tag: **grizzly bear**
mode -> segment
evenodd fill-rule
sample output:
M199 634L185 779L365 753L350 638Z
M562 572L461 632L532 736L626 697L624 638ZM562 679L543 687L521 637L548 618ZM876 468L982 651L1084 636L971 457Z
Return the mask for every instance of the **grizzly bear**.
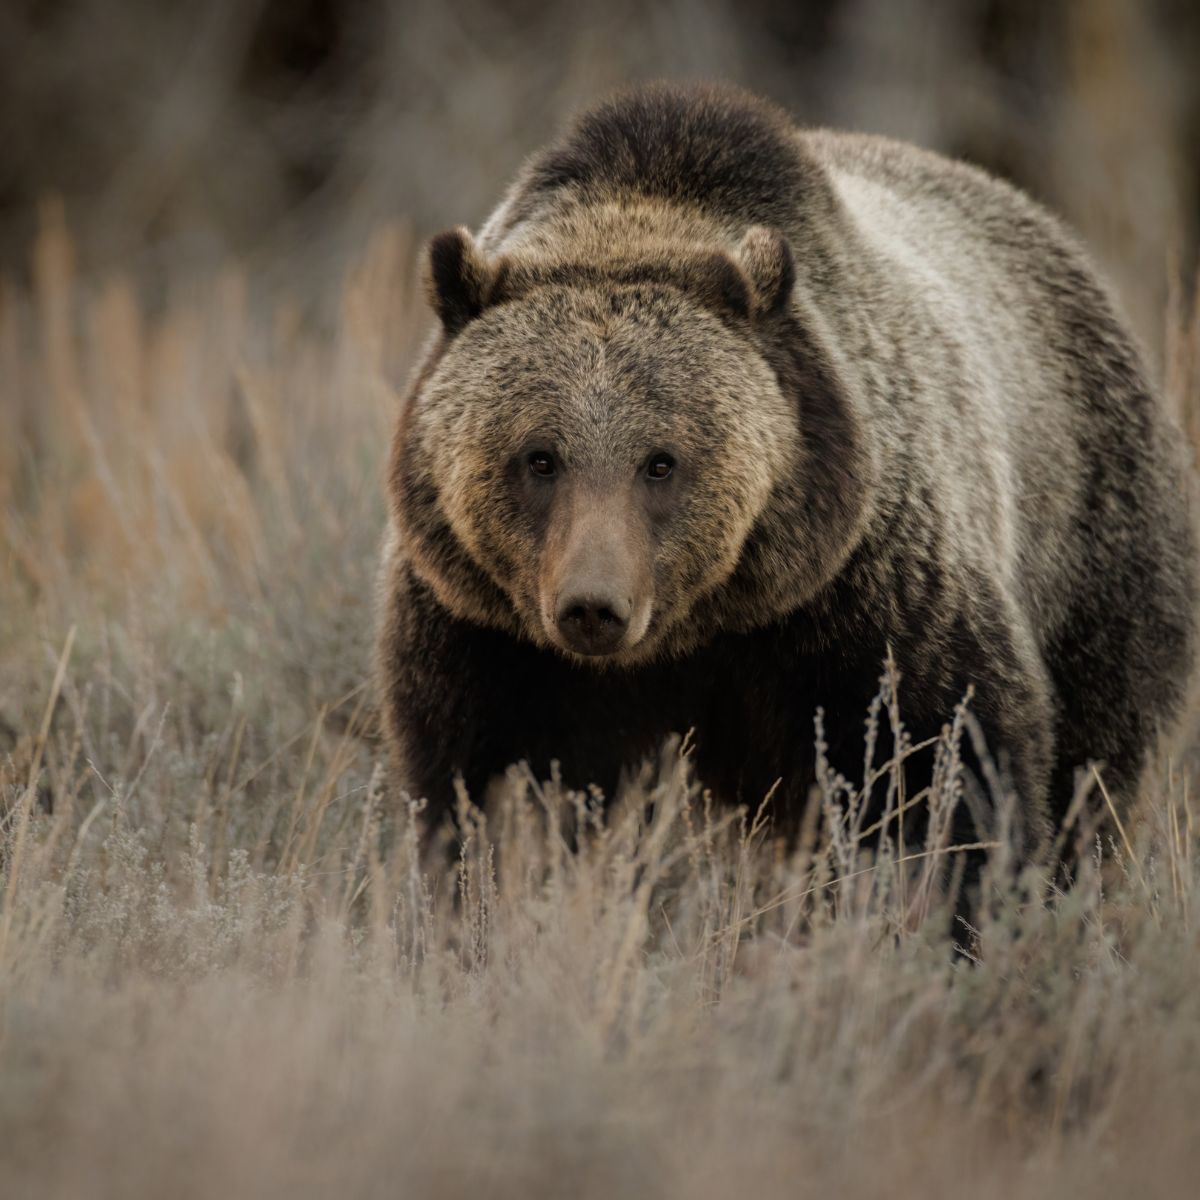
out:
M969 688L976 725L1016 798L1025 828L1040 836L1067 808L1077 768L1101 761L1110 794L1131 794L1156 736L1179 712L1192 660L1195 559L1181 444L1113 301L1071 236L1031 199L975 168L877 137L800 129L776 108L730 87L640 86L583 114L558 142L529 160L476 238L460 227L433 239L426 273L439 328L402 407L391 453L380 650L384 720L400 785L443 817L460 776L473 797L518 759L544 778L556 759L566 784L612 789L672 733L691 731L698 777L718 797L755 806L773 788L771 810L782 824L799 818L814 783L814 714L820 708L831 762L861 776L864 718L889 652L902 680L902 712L915 743L936 732Z

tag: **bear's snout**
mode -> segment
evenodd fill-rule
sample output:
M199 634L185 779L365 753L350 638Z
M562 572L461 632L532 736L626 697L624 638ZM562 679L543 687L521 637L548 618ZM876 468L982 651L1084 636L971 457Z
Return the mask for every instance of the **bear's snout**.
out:
M541 620L546 637L565 651L594 659L621 654L639 643L647 628L652 604L652 549L643 518L628 494L610 486L585 488L578 485L562 496L562 503L552 520L542 564Z

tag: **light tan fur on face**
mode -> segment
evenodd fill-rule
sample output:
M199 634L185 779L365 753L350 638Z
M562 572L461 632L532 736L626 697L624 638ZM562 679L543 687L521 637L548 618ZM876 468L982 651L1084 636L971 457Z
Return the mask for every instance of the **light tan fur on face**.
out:
M421 554L420 517L410 523L414 564L440 594L449 594L465 616L504 628L515 618L525 638L562 648L545 619L556 554L582 536L564 504L588 504L575 520L587 523L598 508L625 525L620 534L638 560L635 617L625 645L612 662L633 662L650 657L696 603L731 576L750 530L765 509L775 481L798 452L795 422L770 370L748 337L668 285L586 288L546 286L488 310L457 337L415 399L408 432L454 542L479 575L507 598L506 613L498 614L486 589L471 597L451 579L439 559ZM542 529L526 510L512 465L524 452L539 445L552 448L567 470ZM678 460L675 500L652 532L632 500L646 456L669 448Z

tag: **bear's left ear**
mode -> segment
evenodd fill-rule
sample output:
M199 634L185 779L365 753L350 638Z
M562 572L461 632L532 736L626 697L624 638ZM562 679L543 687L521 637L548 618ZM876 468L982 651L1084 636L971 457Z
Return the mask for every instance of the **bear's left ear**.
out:
M764 226L752 226L745 234L738 248L737 256L741 269L749 281L754 295L754 315L769 315L779 311L788 303L795 281L795 263L787 239L781 234Z
M479 250L470 232L464 226L438 234L430 243L427 265L426 287L431 305L437 313L447 334L453 336L483 311L489 300L498 272Z

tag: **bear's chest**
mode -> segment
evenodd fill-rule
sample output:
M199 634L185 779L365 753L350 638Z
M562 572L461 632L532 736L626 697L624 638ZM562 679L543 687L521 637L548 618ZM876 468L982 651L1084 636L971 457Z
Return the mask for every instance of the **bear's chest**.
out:
M874 674L848 669L841 658L803 654L785 626L725 637L684 660L627 671L593 671L548 655L533 655L523 666L519 704L501 701L494 708L489 724L498 741L516 750L542 778L556 761L566 784L579 788L593 782L612 795L622 774L657 756L669 735L689 735L701 779L724 798L754 803L781 777L789 807L801 800L813 778L814 714L822 708L832 751L838 758L854 752L839 745L844 729L860 732L872 691Z

